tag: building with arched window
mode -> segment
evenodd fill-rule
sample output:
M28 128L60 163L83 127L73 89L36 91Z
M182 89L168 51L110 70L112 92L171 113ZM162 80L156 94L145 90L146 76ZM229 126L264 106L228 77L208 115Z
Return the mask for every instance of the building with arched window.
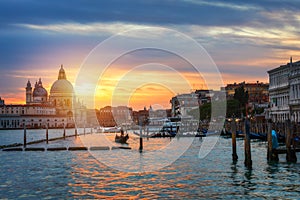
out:
M270 83L269 91L270 93L270 109L268 110L267 117L271 119L276 122L283 122L289 119L294 122L300 122L300 61L293 62L291 58L289 63L280 66L272 70L268 71Z

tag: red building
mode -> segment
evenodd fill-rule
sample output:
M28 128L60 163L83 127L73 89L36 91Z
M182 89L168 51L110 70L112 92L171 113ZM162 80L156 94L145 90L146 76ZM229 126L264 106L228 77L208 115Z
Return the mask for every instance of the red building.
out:
M98 119L100 126L107 127L122 126L131 125L133 121L132 120L132 108L130 108L125 106L121 106L115 107L107 106L105 107L100 109L98 117Z
M243 86L245 91L248 91L249 99L249 103L257 104L261 104L268 103L269 101L269 84L267 83L263 83L258 81L255 83L247 83L243 82L239 83L229 84L225 87L227 99L233 99L235 91L235 89L236 89Z

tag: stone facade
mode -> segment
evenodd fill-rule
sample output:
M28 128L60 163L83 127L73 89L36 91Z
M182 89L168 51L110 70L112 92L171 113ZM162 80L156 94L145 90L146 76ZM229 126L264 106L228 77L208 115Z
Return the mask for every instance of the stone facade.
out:
M117 126L122 127L131 126L133 122L132 116L133 114L132 108L131 108L124 106L110 107L112 106L107 106L105 107L100 109L98 119L100 126L107 127L112 127Z
M269 90L270 96L270 108L266 117L269 118L276 122L283 122L289 119L294 122L300 122L300 61L292 62L292 57L290 62L285 65L281 65L280 67L268 71L270 84Z
M172 105L172 117L178 117L187 116L189 111L193 110L194 109L199 108L199 95L194 92L186 94L179 94L171 99L170 102Z

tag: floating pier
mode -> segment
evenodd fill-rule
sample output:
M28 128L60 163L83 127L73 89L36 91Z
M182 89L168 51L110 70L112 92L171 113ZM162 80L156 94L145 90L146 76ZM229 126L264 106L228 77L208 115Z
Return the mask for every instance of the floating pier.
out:
M5 148L1 150L4 151L97 151L110 150L114 150L121 149L130 150L131 148L132 147L118 146L114 146L110 148L109 146L94 146L90 147L78 146L72 146L70 147L50 147L46 148L42 147L30 147L22 148L24 147L19 147Z

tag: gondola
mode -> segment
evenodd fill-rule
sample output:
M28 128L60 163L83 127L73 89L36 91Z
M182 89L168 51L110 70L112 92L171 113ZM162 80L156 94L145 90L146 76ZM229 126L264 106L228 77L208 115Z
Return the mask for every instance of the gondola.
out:
M124 136L120 135L120 136L116 134L115 138L115 142L125 144L129 138L128 134L127 134Z

